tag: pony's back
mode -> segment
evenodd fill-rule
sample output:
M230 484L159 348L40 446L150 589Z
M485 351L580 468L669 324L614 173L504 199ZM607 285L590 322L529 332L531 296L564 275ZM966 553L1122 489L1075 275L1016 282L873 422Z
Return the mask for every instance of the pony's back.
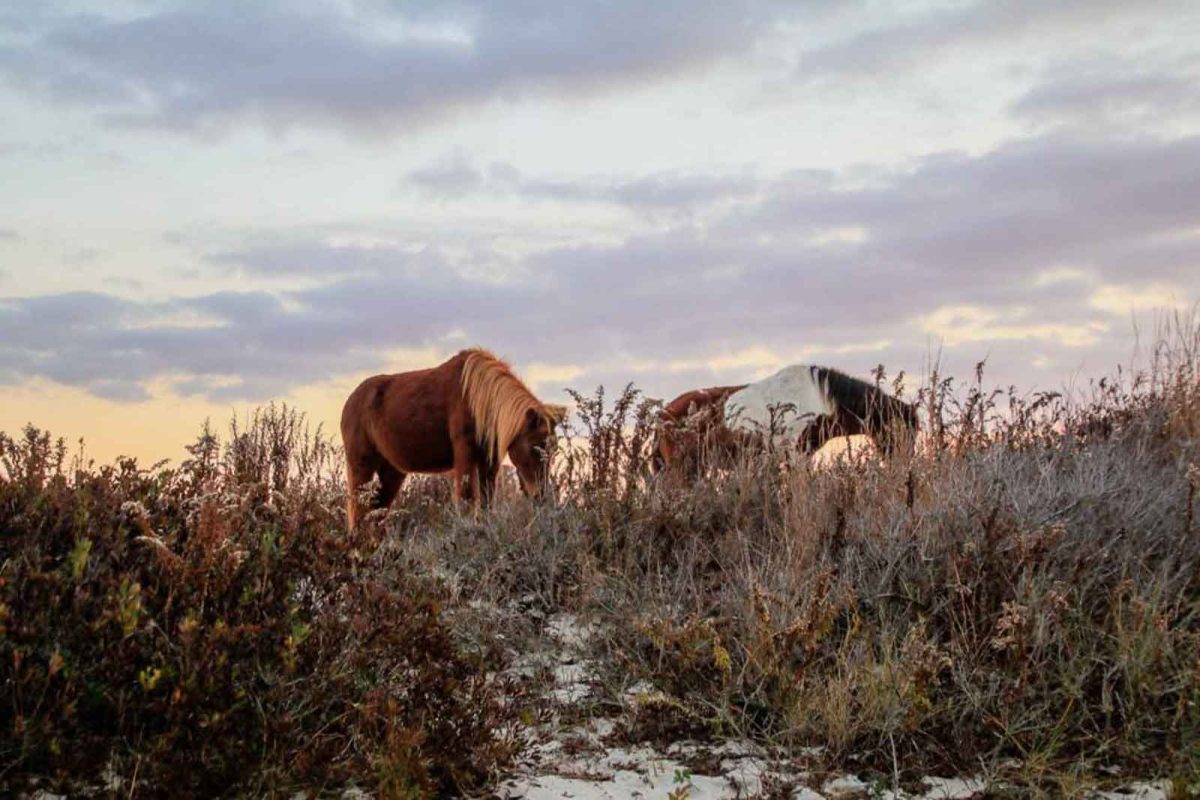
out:
M834 413L836 407L822 386L814 366L798 364L789 366L730 395L725 406L726 425L731 429L765 433L771 432L773 424L775 433L790 436L799 435L816 416Z

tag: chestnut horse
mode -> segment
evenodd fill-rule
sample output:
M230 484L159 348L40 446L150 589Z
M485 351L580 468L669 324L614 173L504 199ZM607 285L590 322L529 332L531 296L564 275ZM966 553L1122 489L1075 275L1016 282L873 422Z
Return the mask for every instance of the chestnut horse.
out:
M726 459L750 445L761 445L767 433L795 442L801 453L811 454L835 437L867 434L885 455L893 455L902 441L911 442L919 424L915 406L893 397L875 385L827 367L794 364L758 382L746 385L717 387L687 392L663 407L651 464L657 472L669 465L678 465L693 472L699 468L701 457Z
M377 474L381 486L370 507L389 507L408 473L452 473L456 497L486 506L494 490L501 461L507 453L517 471L523 492L535 495L545 484L549 466L548 447L553 443L554 427L566 417L566 407L540 402L504 361L483 349L467 349L434 368L366 378L351 394L344 405L341 420L348 490L348 525L353 530L362 516L358 490Z
M688 468L692 473L699 469L701 454L707 454L710 458L725 455L732 455L737 450L735 439L723 424L726 400L732 394L746 388L746 384L693 390L684 393L665 405L660 413L656 440L652 446L651 469L657 473L669 465Z

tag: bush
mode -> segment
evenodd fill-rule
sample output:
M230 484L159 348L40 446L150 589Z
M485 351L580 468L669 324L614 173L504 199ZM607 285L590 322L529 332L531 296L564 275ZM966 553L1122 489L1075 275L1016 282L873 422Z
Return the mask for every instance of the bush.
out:
M1101 381L1087 400L984 390L981 370L963 391L936 374L916 398L925 410L924 433L914 456L882 461L866 448L819 465L769 454L706 470L695 483L641 477L647 441L637 396L629 391L606 410L602 393L584 402L583 446L565 453L557 506L508 503L471 525L396 515L397 545L410 562L456 575L458 597L505 602L532 594L544 609L581 613L603 633L596 655L606 666L611 695L597 702L618 705L627 686L647 679L662 693L625 728L630 736L664 740L682 735L745 736L790 749L820 745L835 768L849 765L911 776L947 771L1018 770L1008 778L1042 785L1069 774L1101 775L1114 765L1136 775L1171 775L1200 788L1200 527L1194 511L1200 486L1200 328L1191 320L1146 374Z
M66 449L36 430L1 445L0 680L11 703L0 709L2 781L10 788L44 775L65 786L111 774L200 793L362 785L397 797L472 791L516 753L515 719L544 717L545 706L527 706L517 688L486 678L515 648L532 644L546 612L570 612L593 624L592 653L607 685L592 708L626 708L625 690L646 680L655 687L616 730L626 738L747 737L795 752L819 745L829 764L908 780L932 772L983 772L1059 795L1111 773L1174 778L1180 793L1200 786L1200 325L1194 319L1175 326L1147 373L1100 381L1087 399L985 390L982 367L964 388L934 373L915 398L925 411L917 452L883 462L867 448L815 463L770 452L706 468L695 482L646 475L655 406L629 388L608 407L603 393L579 400L581 428L559 453L556 502L529 502L508 486L489 513L462 513L440 479L409 481L392 512L370 514L362 531L344 534L339 456L286 411L267 409L223 446L206 430L179 469L66 465Z
M274 794L300 787L367 786L388 797L417 797L476 788L514 753L510 718L477 660L461 653L440 614L435 585L402 576L387 578L367 567L381 532L370 525L351 536L344 532L341 489L332 479L338 456L287 409L269 408L222 448L207 428L179 469L141 468L131 459L111 467L65 466L65 447L30 427L19 441L0 438L0 682L9 701L0 705L0 786L19 788L32 776L50 777L61 788L120 780L196 796L243 791Z

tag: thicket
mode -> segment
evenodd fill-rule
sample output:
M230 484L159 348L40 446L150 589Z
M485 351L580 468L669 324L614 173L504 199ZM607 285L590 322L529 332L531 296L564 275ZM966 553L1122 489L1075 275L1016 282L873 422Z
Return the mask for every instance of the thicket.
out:
M37 777L44 787L76 792L88 786L180 796L277 795L296 790L359 785L393 798L464 792L478 787L515 752L511 716L480 660L463 655L444 622L435 591L402 571L387 579L364 566L380 540L378 527L346 534L340 486L332 478L339 455L291 411L268 407L242 429L235 425L225 446L206 428L178 468L142 468L131 458L102 468L69 461L65 445L30 427L17 439L0 437L0 787L15 792Z
M623 715L616 737L626 740L745 737L794 751L818 745L830 767L866 770L899 782L927 773L983 773L1057 794L1112 774L1173 778L1181 792L1200 785L1200 328L1185 319L1167 330L1146 371L1098 382L1086 397L986 391L982 375L964 387L934 373L917 395L925 427L913 453L882 461L868 447L809 463L780 448L709 468L695 481L646 473L656 406L630 389L615 399L580 396L570 446L559 447L555 499L531 503L509 485L486 514L454 506L441 479L411 480L390 512L374 512L352 536L344 531L339 453L291 412L270 407L220 442L207 429L179 467L69 463L66 448L34 429L0 444L0 787L123 779L198 794L266 794L357 785L390 797L476 792L513 759L522 728L544 716L527 691L495 677L536 635L547 613L568 612L595 626L594 651L604 682L581 713L618 714L629 687L649 681L658 692Z

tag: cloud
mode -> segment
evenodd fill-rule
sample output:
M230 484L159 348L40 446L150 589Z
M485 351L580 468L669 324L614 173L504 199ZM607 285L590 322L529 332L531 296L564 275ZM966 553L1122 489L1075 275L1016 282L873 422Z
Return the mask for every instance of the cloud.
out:
M1134 4L1119 0L1082 0L1048 3L1037 0L976 0L888 21L885 25L806 50L800 58L799 73L802 77L875 77L926 66L941 56L1001 43L1009 47L1028 37L1063 35L1079 37L1120 20L1189 11L1187 4L1173 0L1155 0Z
M265 277L296 276L319 277L359 274L372 274L399 269L418 261L413 252L392 244L365 245L334 243L305 239L299 240L250 243L236 248L211 252L206 257L209 263L246 274Z
M1100 67L1072 64L1069 69L1057 71L1020 97L1010 108L1014 116L1040 123L1103 127L1142 125L1161 121L1164 113L1173 118L1200 112L1200 74L1183 67L1154 72L1127 65L1116 69L1111 63Z
M22 238L17 231L13 229L0 227L0 241L16 241Z
M407 182L437 198L459 197L474 193L486 193L516 196L526 200L614 204L642 211L664 210L680 212L717 203L749 197L761 188L762 182L749 171L713 173L678 170L660 172L633 178L617 178L610 176L554 177L529 176L514 166L503 162L493 163L485 170L478 167L463 153L454 153L407 174Z
M323 287L279 292L227 291L157 302L139 302L101 293L75 293L0 300L0 378L10 382L38 375L112 399L141 399L143 385L157 378L178 378L174 389L182 394L199 393L214 399L263 399L346 372L381 367L387 351L412 342L436 342L452 335L465 319L500 328L513 308L530 305L536 299L530 290L473 283L446 271L425 270L416 272L350 276Z
M482 172L478 169L461 153L455 153L433 164L411 171L408 175L408 182L435 196L442 197L457 197L476 191L483 186L485 178Z
M1097 287L1088 298L1089 306L1115 315L1126 314L1145 309L1183 309L1188 304L1181 300L1186 293L1176 286L1158 282L1142 286L1123 284L1107 284Z
M940 340L951 354L989 352L1025 367L1034 355L1047 370L1091 358L1108 367L1123 354L1128 312L1171 297L1173 306L1199 300L1200 137L1104 139L1060 133L1005 145L982 155L943 153L916 160L905 168L793 173L756 181L754 190L699 221L685 217L639 229L613 242L541 243L509 273L483 280L452 257L455 235L410 248L380 230L375 242L300 231L289 241L251 241L210 255L217 264L247 275L289 278L274 291L234 290L153 302L82 293L0 300L0 376L11 382L40 376L114 397L166 378L177 391L217 399L266 399L314 382L386 368L391 350L421 347L444 353L478 342L538 368L542 385L637 379L659 394L699 382L751 379L781 359L814 360L862 370L880 361L913 371ZM675 203L690 204L711 185L697 179L700 190L675 192ZM639 185L633 177L609 179L611 186Z
M922 330L934 335L946 345L951 347L967 343L1038 340L1056 343L1070 347L1079 347L1095 344L1108 329L1106 322L1095 320L1072 323L1047 322L1030 313L1028 309L991 309L973 305L944 306L918 318L918 324Z
M867 239L854 253L897 270L918 269L945 282L967 274L975 286L1010 283L1014 274L1053 267L1074 260L1086 261L1103 271L1118 267L1111 254L1183 234L1193 228L1200 211L1200 137L1091 140L1078 137L1050 136L1011 143L978 157L952 153L925 157L912 169L863 188L837 189L780 186L763 205L729 219L728 230L749 229L769 233L791 228L793 236L806 236L821 230L851 225L865 228Z
M499 4L478 0L463 0L446 4L321 2L303 12L286 3L208 4L151 10L122 17L94 14L42 14L0 42L0 72L19 86L97 108L114 122L190 130L222 124L234 118L253 118L275 128L310 123L370 133L391 132L434 119L464 106L546 92L576 95L625 84L656 80L709 66L752 45L787 11L787 4L773 2L665 0L658 3L528 0Z

